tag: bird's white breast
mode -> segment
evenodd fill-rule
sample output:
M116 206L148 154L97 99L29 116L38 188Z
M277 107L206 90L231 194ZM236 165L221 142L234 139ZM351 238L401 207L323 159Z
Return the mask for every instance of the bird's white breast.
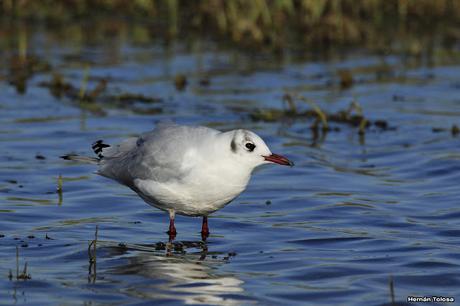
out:
M206 162L187 165L187 162L183 163L185 167L191 167L190 171L191 175L184 177L168 181L160 182L153 180L145 180L139 179L135 180L135 184L138 194L148 203L163 210L174 209L178 214L191 215L207 215L223 207L245 190L250 177L250 172L230 164L215 163L211 162Z

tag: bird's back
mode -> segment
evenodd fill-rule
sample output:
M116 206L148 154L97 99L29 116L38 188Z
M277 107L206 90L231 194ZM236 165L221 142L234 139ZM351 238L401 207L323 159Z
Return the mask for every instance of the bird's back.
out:
M185 158L195 145L200 144L212 135L220 134L219 131L205 127L196 127L182 126L174 124L160 124L153 130L142 134L138 137L129 138L117 145L103 150L103 157L101 160L98 174L115 180L132 188L135 179L153 180L159 182L164 182L170 180L174 180L187 175L187 170Z

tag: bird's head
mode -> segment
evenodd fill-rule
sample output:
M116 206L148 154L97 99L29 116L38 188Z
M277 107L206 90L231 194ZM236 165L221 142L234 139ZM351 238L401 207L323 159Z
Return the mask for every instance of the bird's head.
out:
M247 130L240 129L234 131L229 144L231 153L238 158L240 162L245 163L254 168L263 164L274 163L287 166L293 166L294 164L284 156L272 153L266 144L259 136L252 132Z

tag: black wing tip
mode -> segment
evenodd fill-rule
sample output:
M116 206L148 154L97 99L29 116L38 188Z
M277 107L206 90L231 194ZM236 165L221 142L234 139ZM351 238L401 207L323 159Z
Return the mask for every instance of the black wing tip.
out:
M102 143L103 143L103 140L98 140L92 143L92 148L96 147Z
M100 147L104 148L109 147L111 146L103 142L105 141L102 140L98 140L93 143L92 144L92 148L94 149Z
M92 144L92 148L94 152L99 158L103 158L103 156L102 152L104 148L107 148L111 146L103 142L103 140L98 140Z

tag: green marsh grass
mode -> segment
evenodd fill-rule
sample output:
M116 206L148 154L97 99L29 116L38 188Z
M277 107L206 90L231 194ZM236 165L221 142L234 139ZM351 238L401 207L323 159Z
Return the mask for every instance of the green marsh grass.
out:
M260 47L279 50L295 43L318 49L328 48L332 45L365 45L376 50L400 46L394 42L399 41L405 51L415 55L425 52L424 44L434 42L425 40L425 32L440 33L444 36L444 42L455 41L459 36L458 26L460 21L460 1L452 0L360 0L225 0L182 1L178 0L135 0L131 1L117 0L106 1L102 0L59 1L49 0L38 1L32 0L5 0L0 3L0 16L7 21L25 20L67 25L66 30L71 23L83 20L98 19L105 16L114 19L110 30L124 32L117 23L117 18L137 24L147 31L135 31L142 34L142 40L159 32L169 38L179 37L191 31L203 35L213 34L220 39L224 38L241 46ZM75 39L80 39L86 35L80 32Z

